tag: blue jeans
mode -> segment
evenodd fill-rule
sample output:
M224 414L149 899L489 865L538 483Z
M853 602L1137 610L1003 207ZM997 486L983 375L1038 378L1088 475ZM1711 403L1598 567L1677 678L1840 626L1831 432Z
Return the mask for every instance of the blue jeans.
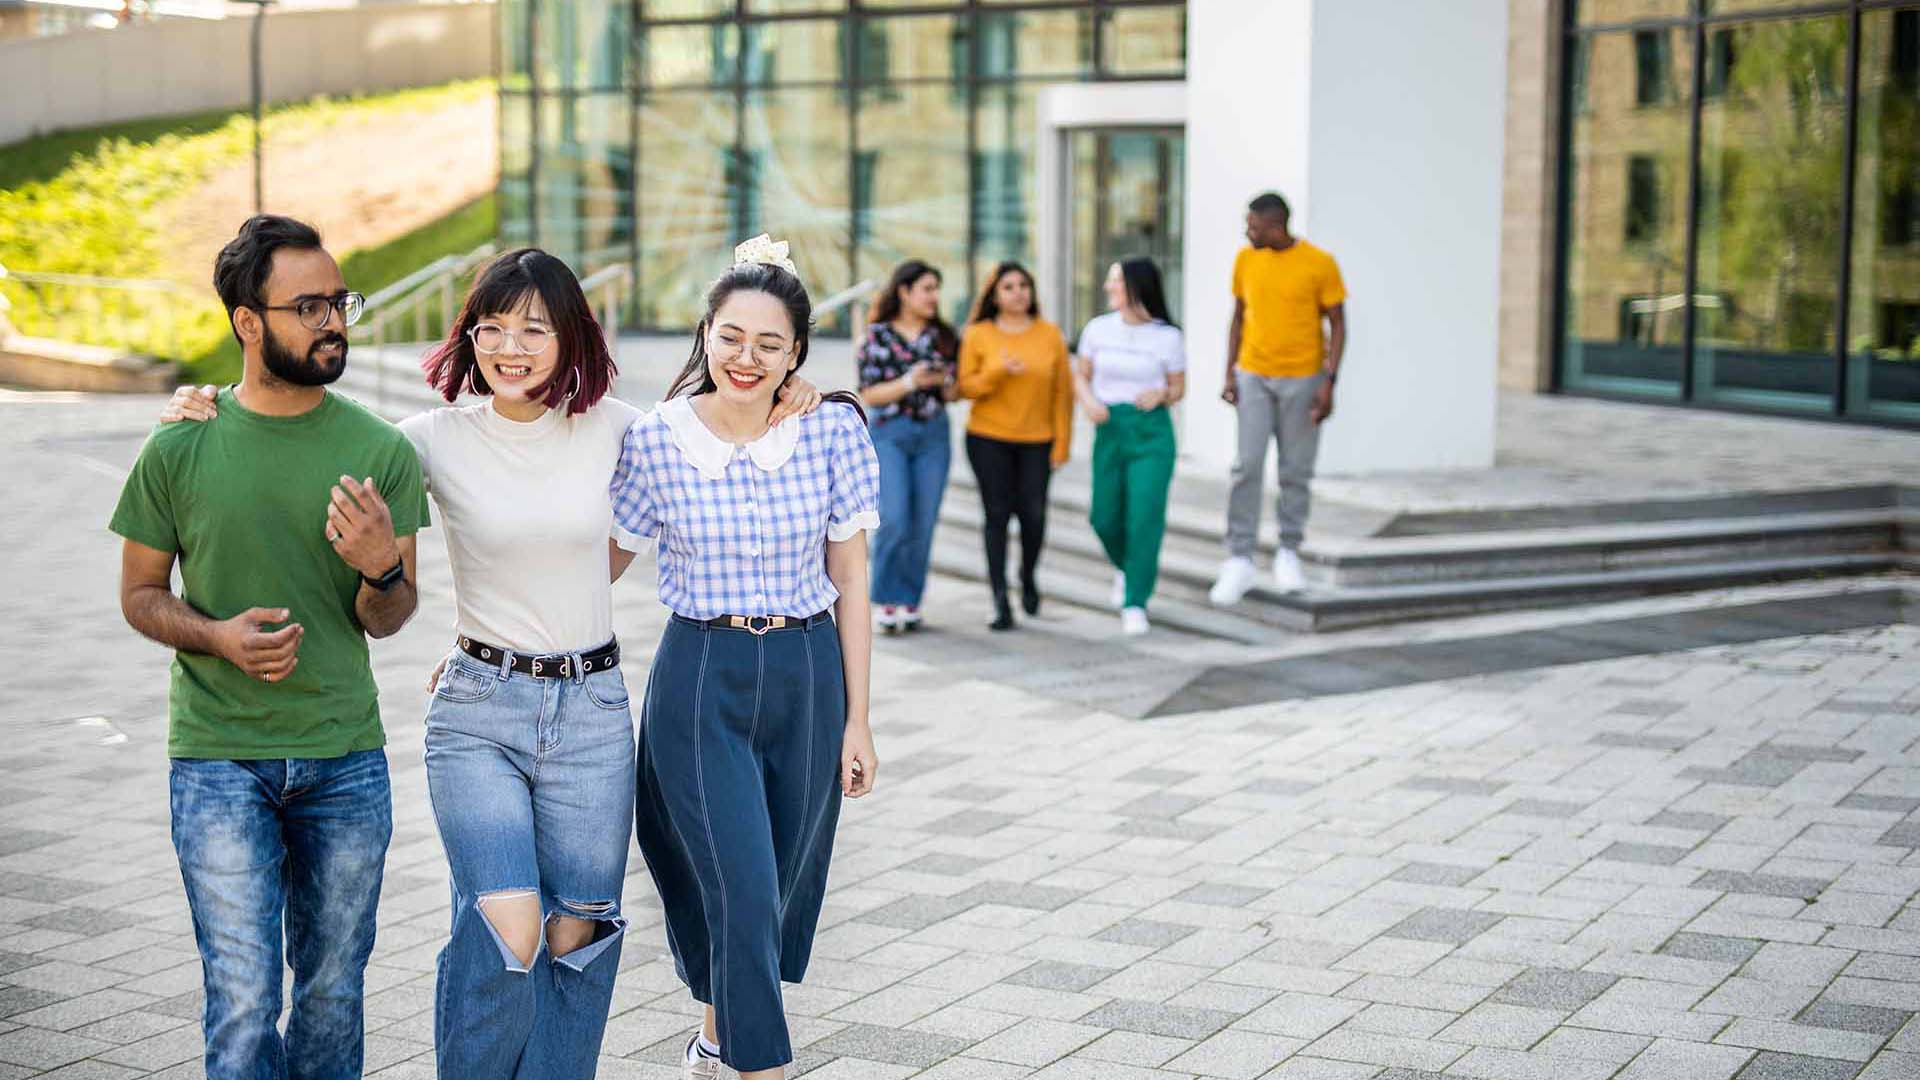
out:
M369 749L337 758L244 761L176 758L170 764L171 825L203 966L205 1073L210 1080L357 1080L363 1072L363 975L375 938L375 911L391 829L391 796L385 752ZM279 1031L283 965L290 962L294 975L291 1013L284 1038Z
M606 1024L626 921L619 910L633 816L635 747L628 691L618 666L582 676L576 655L572 677L541 679L485 664L455 651L438 682L426 715L425 758L431 802L452 875L451 937L438 957L435 1024L438 1073L445 1080L566 1080L592 1077ZM484 913L491 899L536 895L547 922L564 915L595 924L590 942L556 957L542 940L529 963L522 963Z
M921 602L927 577L931 546L951 462L950 424L945 412L927 421L901 416L878 419L871 430L880 469L879 511L881 522L873 541L871 599L874 604L917 607Z

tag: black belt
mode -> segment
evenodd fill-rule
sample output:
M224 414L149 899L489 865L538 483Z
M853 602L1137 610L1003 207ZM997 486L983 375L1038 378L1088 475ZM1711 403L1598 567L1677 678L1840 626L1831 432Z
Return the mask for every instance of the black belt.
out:
M573 656L569 654L559 654L536 656L513 653L510 671L539 678L570 678L573 674L571 667ZM617 640L597 649L580 654L582 675L614 668L621 662ZM460 650L473 658L497 667L509 651L499 646L460 636L457 643Z
M692 619L675 614L675 619L709 629L745 630L758 636L772 631L811 628L830 621L832 617L830 611L823 611L807 617L794 617L781 615L749 616L727 615L705 620Z

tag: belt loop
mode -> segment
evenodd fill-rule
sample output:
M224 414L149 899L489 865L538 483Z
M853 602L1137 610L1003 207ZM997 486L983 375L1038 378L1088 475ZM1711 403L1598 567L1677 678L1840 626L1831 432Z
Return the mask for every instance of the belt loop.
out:
M498 679L505 681L511 676L514 654L512 650L502 647L502 657L498 673Z
M576 652L569 655L569 659L571 680L577 685L584 682L584 665L583 654Z

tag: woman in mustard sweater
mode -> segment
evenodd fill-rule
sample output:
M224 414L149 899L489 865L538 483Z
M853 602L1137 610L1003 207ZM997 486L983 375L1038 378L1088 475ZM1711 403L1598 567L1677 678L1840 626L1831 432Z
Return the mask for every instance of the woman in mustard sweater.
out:
M1016 516L1020 522L1022 607L1031 616L1039 612L1041 597L1034 574L1044 541L1048 485L1052 469L1064 464L1069 457L1073 392L1069 353L1060 328L1041 318L1032 276L1017 262L1002 262L983 284L961 343L957 382L958 396L973 400L967 427L966 449L985 511L985 550L996 615L989 628L1003 631L1014 627L1006 576L1008 520Z

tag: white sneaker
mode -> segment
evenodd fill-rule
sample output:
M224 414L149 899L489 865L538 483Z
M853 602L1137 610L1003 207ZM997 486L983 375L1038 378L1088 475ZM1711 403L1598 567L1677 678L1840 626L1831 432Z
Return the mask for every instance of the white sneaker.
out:
M1273 577L1276 588L1283 592L1297 592L1306 587L1302 563L1297 551L1287 548L1281 548L1276 555L1273 567Z
M1117 610L1123 608L1125 604L1126 582L1124 572L1116 572L1110 598L1110 605Z
M719 1057L706 1055L697 1045L699 1036L697 1035L690 1040L685 1052L685 1080L720 1080L722 1069L722 1063Z
M910 606L902 609L899 616L899 625L901 630L910 632L920 629L924 621L923 616L919 608Z
M1128 636L1139 636L1147 634L1150 629L1150 623L1146 612L1143 608L1135 607L1126 607L1121 610L1120 619L1123 633Z
M1209 599L1215 606L1229 606L1239 602L1254 585L1257 575L1257 570L1251 558L1238 556L1227 559L1222 565L1218 578L1209 593Z
M902 623L898 608L892 605L886 605L877 609L875 620L877 628L889 634L897 632L901 628Z

